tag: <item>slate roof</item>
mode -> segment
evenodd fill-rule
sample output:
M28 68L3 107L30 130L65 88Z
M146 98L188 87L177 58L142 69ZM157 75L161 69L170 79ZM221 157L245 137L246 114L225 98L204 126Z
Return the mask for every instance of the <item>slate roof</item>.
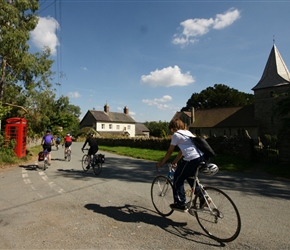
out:
M254 118L254 105L250 105L242 107L222 108L211 109L205 110L195 110L195 119L194 123L189 126L192 128L202 128L225 127L256 127L257 125Z
M143 135L145 131L146 132L150 132L150 130L142 123L136 123L135 128L135 134L138 135Z
M275 87L278 86L290 84L290 74L288 69L275 44L274 44L265 67L263 74L260 80L252 90Z
M88 112L90 112L96 120L96 121L101 122L108 122L127 123L133 123L135 124L136 122L131 116L124 113L113 112L109 112L107 113L104 111L89 110Z

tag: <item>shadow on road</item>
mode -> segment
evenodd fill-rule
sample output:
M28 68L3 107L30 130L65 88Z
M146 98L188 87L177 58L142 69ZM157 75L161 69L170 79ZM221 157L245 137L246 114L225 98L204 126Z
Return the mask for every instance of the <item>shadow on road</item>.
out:
M127 204L123 206L109 206L103 207L98 204L86 204L84 207L96 213L105 215L118 221L130 223L140 223L140 222L153 225L153 226L157 226L166 231L174 235L182 238L188 240L198 243L210 246L214 246L219 247L225 244L214 241L214 244L208 243L203 242L199 240L199 241L193 236L200 236L209 238L210 237L202 233L196 232L191 229L187 227L187 223L175 222L168 218L153 214L155 212L150 210L143 207L132 205Z

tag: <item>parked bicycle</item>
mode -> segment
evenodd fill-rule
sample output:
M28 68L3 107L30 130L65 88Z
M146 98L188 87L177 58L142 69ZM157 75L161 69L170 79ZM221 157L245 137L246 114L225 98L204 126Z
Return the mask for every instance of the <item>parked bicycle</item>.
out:
M90 157L88 154L84 154L84 156L82 158L82 167L85 172L87 172L92 166L93 172L96 174L94 175L99 175L101 173L102 169L102 161L101 154L94 154L93 157L92 155L90 160L89 156ZM89 149L85 149L83 150L87 150Z
M195 217L202 229L212 238L220 242L229 242L235 240L239 235L241 228L241 220L239 212L235 204L229 196L224 192L215 187L203 186L198 179L198 174L202 173L206 175L214 175L217 171L211 171L211 165L204 163L201 163L196 172L195 176L191 177L194 181L193 187L189 187L186 191L187 201L187 209L184 211ZM159 214L165 217L171 215L174 211L170 206L173 202L173 187L172 183L173 177L173 169L170 163L168 176L159 175L154 178L151 188L151 199L154 207Z

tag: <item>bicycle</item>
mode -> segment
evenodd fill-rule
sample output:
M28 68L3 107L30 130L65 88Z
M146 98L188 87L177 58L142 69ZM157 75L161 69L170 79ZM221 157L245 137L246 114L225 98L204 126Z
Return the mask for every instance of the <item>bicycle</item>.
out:
M48 156L49 152L45 149L43 152L44 158L44 165L43 170L45 171L48 167L49 163L48 162Z
M102 169L102 161L100 155L101 154L94 154L91 158L89 163L89 158L88 154L84 154L84 156L82 158L82 167L85 172L87 172L91 166L93 169L93 173L94 171L95 175L99 175L101 173ZM87 150L89 149L85 149L83 150Z
M204 170L208 165L204 162L198 166L195 176L191 177L194 181L193 187L190 187L186 192L187 200L185 213L187 211L190 215L195 216L202 229L212 238L220 242L231 242L237 238L241 229L241 220L239 212L235 204L232 200L226 193L215 187L203 186L198 179L198 174ZM166 217L171 215L174 211L170 206L173 202L173 183L172 185L173 178L171 165L170 164L168 176L162 175L155 176L151 186L151 199L154 207L160 215ZM203 200L204 206L200 208L200 201Z
M68 146L67 151L65 155L65 159L68 161L72 160L71 159L71 147L69 147Z

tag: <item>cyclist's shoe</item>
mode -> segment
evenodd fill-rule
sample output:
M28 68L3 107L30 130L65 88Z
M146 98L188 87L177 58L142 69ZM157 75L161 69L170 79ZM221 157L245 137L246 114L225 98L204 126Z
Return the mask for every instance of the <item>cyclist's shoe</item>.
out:
M63 158L67 159L67 156L66 156Z
M170 204L171 209L176 210L183 212L186 212L187 210L187 206L185 205L181 205L177 203L173 203L175 204Z
M86 169L90 169L90 165L87 165Z

